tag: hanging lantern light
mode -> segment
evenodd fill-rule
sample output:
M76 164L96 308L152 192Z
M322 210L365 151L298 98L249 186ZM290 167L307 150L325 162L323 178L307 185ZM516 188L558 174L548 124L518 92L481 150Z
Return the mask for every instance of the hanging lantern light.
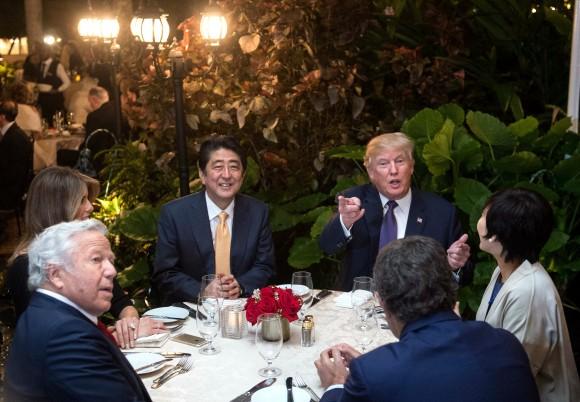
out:
M131 31L133 36L139 39L139 41L150 44L160 44L168 41L170 30L169 22L167 20L168 15L161 10L151 7L144 9L141 6L133 18L130 25Z
M207 44L211 46L219 46L221 40L225 39L227 32L227 21L225 17L221 12L219 8L211 6L211 4L202 14L200 25L200 32L202 37Z
M105 42L111 42L118 37L119 29L119 24L117 18L105 17L97 17L94 16L81 19L78 24L78 31L80 36L85 40L92 40L97 41L101 40Z

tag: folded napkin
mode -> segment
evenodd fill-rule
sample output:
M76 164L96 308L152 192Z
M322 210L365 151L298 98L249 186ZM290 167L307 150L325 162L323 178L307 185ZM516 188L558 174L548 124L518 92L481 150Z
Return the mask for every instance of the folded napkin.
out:
M161 333L155 334L145 337L138 338L135 342L135 347L160 347L164 345L167 341L171 333L167 332L165 333Z
M352 308L351 297L351 292L344 292L335 298L334 300L337 307L348 308Z

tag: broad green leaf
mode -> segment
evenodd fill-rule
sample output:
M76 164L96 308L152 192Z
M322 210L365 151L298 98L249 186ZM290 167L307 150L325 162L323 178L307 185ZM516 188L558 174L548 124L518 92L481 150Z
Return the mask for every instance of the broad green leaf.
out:
M320 206L309 211L302 215L300 221L301 223L305 223L314 222L318 219L321 214L325 214L327 212L325 211L330 211L332 216L333 211L333 207L329 206Z
M517 121L509 125L508 128L512 135L520 138L525 136L531 133L537 129L539 124L537 119L531 116Z
M352 176L345 176L338 179L335 186L330 192L330 196L335 196L340 193L347 189L355 186L361 184L360 179L363 175L362 174L354 177ZM365 180L367 177L365 174Z
M474 272L474 278L473 283L476 285L480 285L487 286L496 267L498 263L492 258L487 258L483 261L481 261L476 264Z
M555 177L561 185L572 179L577 177L580 173L580 155L574 155L566 159L560 161L553 169L553 173Z
M522 151L502 158L493 163L497 170L501 172L506 172L520 174L534 172L542 168L542 163L539 157L534 153L526 151Z
M293 213L299 213L307 211L316 207L322 202L328 198L328 194L318 193L314 193L306 196L301 197L296 200L289 203L284 206L287 211Z
M465 119L465 113L463 109L458 105L454 103L449 103L451 104L446 104L441 106L437 109L443 116L453 121L456 126L460 126L464 123Z
M315 222L311 227L310 234L313 239L317 238L322 232L325 226L334 214L332 208L328 207L318 216Z
M514 187L523 188L535 191L539 193L545 197L549 201L553 203L557 202L561 198L556 192L549 188L541 184L533 183L525 181L527 182L520 182L515 184Z
M445 119L441 113L429 108L427 108L422 110L409 120L405 122L402 128L402 132L421 143L431 141L435 134L440 130L444 123Z
M548 132L548 134L557 133L565 134L572 125L572 122L570 117L566 117L562 119L553 124L550 128Z
M479 168L483 160L483 156L480 143L470 136L464 127L457 127L454 134L454 141L452 154L452 158L456 164L464 166L467 171L472 171Z
M484 205L483 204L491 194L491 191L482 183L472 179L462 178L458 178L454 193L455 204L463 211L468 214L471 214L474 206Z
M259 183L261 175L260 168L256 161L251 157L247 157L247 166L244 175L244 180L242 188L243 192L250 188L254 187Z
M159 215L159 210L150 206L141 206L129 212L118 221L118 226L121 233L131 239L139 241L154 241L157 237L157 223Z
M486 144L498 146L513 146L515 143L515 137L512 135L504 124L496 118L488 114L480 112L474 112L470 111L467 115L467 124L476 137Z
M353 160L362 161L364 158L365 150L365 146L353 145L345 145L330 149L324 152L327 157L336 158L349 159Z
M547 253L556 251L565 246L568 241L570 237L569 235L556 229L552 231L552 232L548 241L542 250L543 253Z
M307 268L316 263L320 262L323 256L321 249L319 248L317 240L311 238L301 237L295 238L295 240L291 248L290 248L288 260L289 265L295 268L302 269Z
M434 139L423 147L423 157L430 172L435 176L440 176L445 174L450 168L452 163L451 156L451 148L453 136L453 133L455 125L450 119L446 119L444 124L439 132L434 137Z
M510 109L512 112L512 114L516 120L520 120L524 118L524 112L520 97L514 92L510 100Z
M127 288L134 287L138 283L149 277L149 266L148 262L146 258L140 258L136 263L131 266L126 268L118 273L116 277L119 283L122 288Z
M270 225L273 232L277 232L286 230L295 226L300 222L300 216L295 215L290 213L283 208L275 205L271 205L270 216Z
M570 180L566 182L562 188L563 191L573 194L575 194L576 196L580 196L580 177L576 177L576 178Z

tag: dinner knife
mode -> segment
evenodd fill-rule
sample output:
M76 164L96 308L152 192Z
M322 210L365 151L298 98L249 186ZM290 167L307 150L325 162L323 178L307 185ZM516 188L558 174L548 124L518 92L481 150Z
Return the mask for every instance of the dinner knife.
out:
M294 402L294 400L293 396L292 389L293 384L292 377L287 377L286 379L287 397L287 402Z
M238 396L229 402L249 402L251 399L252 394L261 389L264 388L271 386L275 381L276 383L276 378L269 378L257 384L253 387L247 391Z
M137 372L142 371L142 370L153 367L158 366L164 363L172 360L174 358L165 358L165 359L157 361L153 363L142 366L134 369L136 373Z
M172 306L183 308L184 308L189 311L189 316L195 320L198 313L198 311L195 309L182 302L175 302L177 303L173 303ZM199 312L200 316L203 319L205 319L205 315L203 313Z
M319 292L314 296L313 301L311 305L311 307L318 303L319 302L324 298L331 295L333 293L329 290L326 289Z

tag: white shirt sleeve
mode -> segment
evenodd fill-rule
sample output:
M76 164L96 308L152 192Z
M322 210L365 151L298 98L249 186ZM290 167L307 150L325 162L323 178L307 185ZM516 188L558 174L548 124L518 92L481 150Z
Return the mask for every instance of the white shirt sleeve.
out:
M70 86L71 82L62 64L60 63L59 63L56 70L56 75L61 79L62 83L61 85L58 89L59 93L64 91Z

